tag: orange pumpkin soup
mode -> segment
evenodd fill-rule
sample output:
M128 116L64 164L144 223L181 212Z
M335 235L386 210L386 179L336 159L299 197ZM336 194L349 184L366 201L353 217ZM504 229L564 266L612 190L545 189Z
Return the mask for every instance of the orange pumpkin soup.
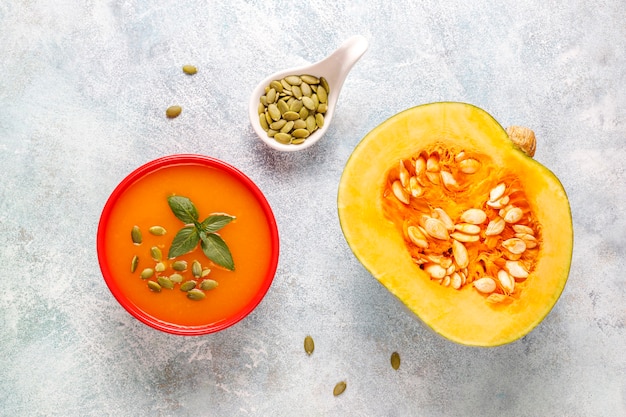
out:
M100 261L107 282L114 295L131 313L139 311L141 320L162 330L174 333L185 333L184 328L206 326L219 330L241 319L255 307L268 289L276 268L278 253L277 231L273 216L263 196L248 179L248 185L230 171L189 158L182 163L161 166L129 183L120 193L108 212L108 220L101 220L98 240ZM237 218L217 232L229 247L236 269L230 271L215 265L205 256L199 245L191 252L168 260L167 255L175 235L185 224L174 215L166 199L172 195L188 197L196 207L201 221L213 213L226 213ZM217 281L219 286L205 292L206 296L198 301L190 300L177 284L171 289L164 288L159 292L151 291L140 275L145 268L154 268L157 263L151 256L151 248L156 246L162 251L164 271L154 273L153 282L160 275L167 277L174 273L182 275L184 280L193 279L192 264L195 260L211 271L205 278ZM131 238L131 229L136 225L142 230L142 244L134 244ZM185 260L189 267L184 271L173 271L173 261ZM149 232L151 226L161 226L167 231L163 236L156 236ZM135 270L131 273L131 261L135 255L140 259Z

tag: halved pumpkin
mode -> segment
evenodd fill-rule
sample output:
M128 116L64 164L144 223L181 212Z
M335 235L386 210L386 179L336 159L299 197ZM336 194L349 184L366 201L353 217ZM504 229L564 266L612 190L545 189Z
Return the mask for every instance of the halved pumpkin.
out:
M357 146L346 164L338 189L338 213L343 233L354 254L367 270L435 332L454 342L475 346L497 346L519 339L536 327L552 309L563 290L569 273L573 243L572 219L567 196L557 177L513 143L501 125L482 109L465 103L443 102L414 107L392 117L371 131Z

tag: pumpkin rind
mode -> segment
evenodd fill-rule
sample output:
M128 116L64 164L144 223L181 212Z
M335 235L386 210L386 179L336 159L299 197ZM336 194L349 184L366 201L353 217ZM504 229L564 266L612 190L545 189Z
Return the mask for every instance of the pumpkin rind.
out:
M482 109L466 103L445 102L427 104L406 110L387 120L367 134L354 150L345 167L338 189L338 214L344 236L354 254L370 273L433 330L444 337L460 344L476 346L495 346L509 343L526 335L541 322L554 306L563 290L568 277L573 245L573 234L571 214L567 196L557 177L548 169L528 156L509 140L506 132L496 120ZM385 217L382 202L382 196L388 170L400 160L414 154L434 143L488 155L494 163L516 174L521 180L532 211L541 227L542 241L535 267L528 279L522 296L512 302L501 305L486 303L481 295L470 289L458 291L432 283L429 276L415 264L408 251L403 237L394 222Z

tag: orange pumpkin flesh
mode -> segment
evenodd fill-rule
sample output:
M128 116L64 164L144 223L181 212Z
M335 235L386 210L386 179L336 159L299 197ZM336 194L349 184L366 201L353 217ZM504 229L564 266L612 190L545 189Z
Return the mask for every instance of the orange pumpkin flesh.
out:
M434 331L451 340L465 345L494 346L511 342L527 334L548 314L561 294L568 276L573 240L571 216L567 197L558 179L547 169L522 152L509 138L506 132L489 114L474 106L462 103L434 103L409 109L391 118L370 132L355 149L345 167L338 191L338 212L344 236L355 255L376 278ZM443 209L456 224L463 223L459 218L466 209L479 208L490 217L480 227L479 242L464 243L470 259L464 275L464 285L457 289L450 287L450 279L435 279L422 268L431 263L427 255L437 254L454 260L451 248L452 239L436 239L426 233L424 219L433 216L436 208ZM510 204L521 209L523 217L514 223L508 223L501 235L485 236L489 219L498 219L500 209L487 206L491 190L502 182L506 184ZM405 178L405 192L409 195L408 204L399 200L393 189L393 183L400 180L401 162L411 176L417 177L415 163L421 155L426 160L431 154L439 157L439 175L421 175L419 183L423 190L412 195ZM503 249L503 242L516 238L513 224L522 224L532 229L537 242L536 246L525 249L518 259ZM527 279L515 279L513 292L505 291L496 276L510 255L523 264L529 272ZM485 276L493 278L497 285L498 302L489 302L490 295L481 293L472 285ZM428 239L428 249L417 247L406 234L409 225L419 228ZM479 171L469 174L462 173L462 159L472 158L480 163ZM443 184L441 170L448 172L453 179L452 185Z

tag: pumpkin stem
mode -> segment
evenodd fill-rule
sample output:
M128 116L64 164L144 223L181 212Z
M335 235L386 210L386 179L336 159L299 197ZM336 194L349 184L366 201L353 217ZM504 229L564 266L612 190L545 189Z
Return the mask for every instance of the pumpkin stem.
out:
M536 140L534 132L530 129L525 127L519 126L511 126L505 129L511 141L514 143L528 155L528 156L533 157L535 153L536 147Z

